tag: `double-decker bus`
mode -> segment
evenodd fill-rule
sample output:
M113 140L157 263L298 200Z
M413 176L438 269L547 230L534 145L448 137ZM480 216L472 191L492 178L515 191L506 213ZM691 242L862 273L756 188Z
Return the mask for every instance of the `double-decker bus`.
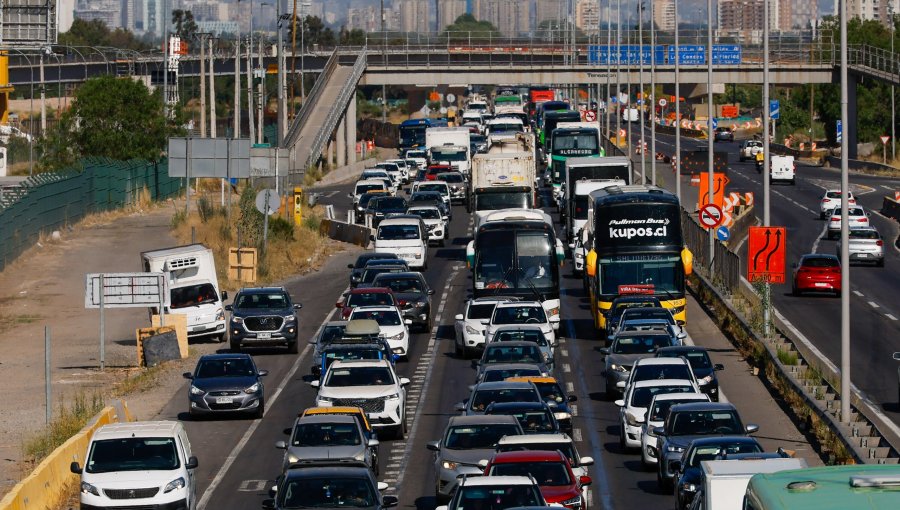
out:
M427 129L433 127L447 127L449 122L445 119L432 119L426 118L424 119L410 119L402 122L399 128L399 150L402 155L406 150L417 147L424 147L425 143L425 134Z
M473 294L475 298L487 296L513 296L523 299L540 301L554 329L558 329L560 318L559 270L564 258L563 244L558 240L549 215L538 210L500 210L486 216L466 250L467 264L473 271Z
M596 329L605 329L607 316L612 302L618 295L641 294L656 296L665 308L670 309L677 321L686 322L685 277L692 272L693 256L684 244L681 226L681 208L677 198L672 192L653 186L631 185L605 188L590 193L589 216L591 223L588 237L590 249L585 258L585 272L587 276L592 315Z

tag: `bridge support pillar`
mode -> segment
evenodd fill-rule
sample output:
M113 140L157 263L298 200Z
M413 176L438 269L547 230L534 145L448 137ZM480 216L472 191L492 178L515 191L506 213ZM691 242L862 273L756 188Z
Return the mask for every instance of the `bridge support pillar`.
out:
M326 145L325 158L325 162L329 167L333 165L334 159L334 140L330 138Z
M355 94L351 97L345 116L347 143L347 164L349 165L356 162L357 123L356 119L357 115L356 98Z
M848 159L857 159L858 155L857 147L858 141L858 131L857 127L858 119L857 93L858 89L859 78L853 74L848 73L848 115L847 122L848 126L843 126L844 134L847 138Z
M346 124L346 117L341 119L338 125L336 135L336 167L339 168L345 166L347 161L346 132L347 129Z

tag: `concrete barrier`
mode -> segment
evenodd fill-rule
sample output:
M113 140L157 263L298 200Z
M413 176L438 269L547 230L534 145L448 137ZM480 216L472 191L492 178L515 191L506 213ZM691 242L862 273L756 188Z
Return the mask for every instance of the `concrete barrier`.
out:
M883 203L881 211L882 214L897 221L900 221L900 202L899 202L888 196L884 196Z
M25 510L57 508L63 503L63 499L67 496L66 487L79 482L79 476L70 472L70 463L76 461L83 465L90 439L95 431L100 427L107 424L117 422L134 421L124 401L118 401L106 407L97 415L80 431L57 448L34 469L31 474L17 484L13 488L0 502L0 510Z
M352 224L330 219L323 219L320 225L320 234L339 241L355 244L362 247L367 247L370 241L370 236L375 234L375 230L361 225Z
M874 162L860 160L848 159L848 169L852 170L871 171L897 172L899 170L895 167ZM841 160L839 156L827 156L826 159L829 167L840 169L841 164Z
M346 166L332 170L313 186L319 187L332 185L355 179L361 174L364 169L374 167L377 161L375 158L369 158Z

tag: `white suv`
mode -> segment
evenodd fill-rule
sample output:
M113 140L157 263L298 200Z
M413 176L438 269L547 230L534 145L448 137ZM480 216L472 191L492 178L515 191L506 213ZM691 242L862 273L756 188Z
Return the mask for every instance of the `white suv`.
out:
M428 233L423 220L417 216L403 216L401 217L388 217L379 223L376 234L371 238L374 242L374 251L379 252L395 253L399 258L406 261L410 268L427 269L427 253Z
M381 335L386 339L393 353L408 360L409 342L410 336L408 326L413 322L409 319L403 319L402 314L396 306L359 306L352 309L349 320L367 319L377 321Z
M390 360L346 360L334 361L321 381L315 379L309 384L317 390L316 407L359 407L364 410L373 428L389 428L397 439L403 439L406 432L406 388L410 383L410 379L398 377Z
M848 208L848 225L850 229L865 227L869 227L869 213L865 211L863 207L859 206L852 206ZM840 206L832 211L827 228L827 238L832 239L839 238L842 224Z
M448 224L444 220L442 216L441 211L436 205L414 205L407 208L407 214L419 216L423 221L427 229L429 242L435 242L442 247L445 245L445 241L449 236Z
M501 303L496 306L485 331L485 338L491 338L498 327L503 325L514 324L531 324L539 326L547 341L552 344L556 342L556 338L554 329L549 320L548 316L541 303L537 301L513 301L511 302Z
M483 349L485 344L485 328L493 314L495 308L498 303L508 302L511 298L499 297L482 297L475 299L470 299L466 302L464 313L455 315L455 352L458 357L466 358L471 356L473 352Z
M638 381L630 386L625 393L623 399L614 402L620 409L619 413L620 429L619 443L623 453L626 449L641 447L642 424L646 421L647 410L654 394L680 393L685 394L700 394L699 388L693 381L685 379L672 379L664 378Z
M823 220L830 214L832 210L841 206L841 200L840 202L841 193L839 189L834 189L830 190L827 190L820 202L820 219ZM849 197L848 204L851 207L856 205L856 200L852 192L848 192Z

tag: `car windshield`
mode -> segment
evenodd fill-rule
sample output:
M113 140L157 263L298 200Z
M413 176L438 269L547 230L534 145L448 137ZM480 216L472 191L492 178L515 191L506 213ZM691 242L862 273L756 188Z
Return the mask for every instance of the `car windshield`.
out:
M864 216L865 212L860 208L850 208L848 211L848 216Z
M479 320L490 319L497 304L473 304L469 306L467 313L467 319Z
M391 294L383 292L378 292L376 293L370 293L350 294L345 305L346 306L354 307L361 306L393 306L394 304Z
M610 351L615 354L652 354L659 348L671 345L670 338L666 335L649 335L645 336L633 336L617 337Z
M426 153L423 151L416 151L410 150L412 151L407 151L406 156L409 159L420 158L424 159L426 157Z
M565 456L573 467L579 465L575 462L578 458L572 442L533 442L529 441L528 443L512 444L502 444L497 447L497 452L512 451L534 451L538 450L545 451L559 451Z
M229 358L227 359L201 359L198 363L194 377L198 379L229 377L245 377L254 376L256 373L251 360L248 358Z
M494 341L528 341L536 343L540 346L545 347L548 345L546 338L542 332L538 330L503 330L496 333L493 338Z
M378 279L375 283L380 286L389 287L394 293L425 293L425 287L422 281L417 278L408 278L384 277Z
M342 360L372 360L383 359L383 352L376 348L346 347L348 348L336 348L330 349L323 353L324 359L324 368L326 369L330 366L332 362Z
M355 446L361 444L361 438L358 429L355 424L313 423L300 423L295 428L291 445L295 447L318 447L341 446Z
M486 350L484 356L484 361L486 364L499 363L542 363L543 361L539 347L535 345L518 345L514 346L498 345L491 345Z
M202 284L185 286L171 289L170 296L171 303L169 308L177 309L211 303L218 303L218 298L217 293L214 287L211 283L204 283Z
M700 410L702 411L680 411L672 419L670 436L697 435L707 435L718 434L725 435L736 434L741 435L745 433L740 420L735 412L726 410L716 411Z
M692 369L687 365L678 363L680 364L639 364L634 367L634 373L631 380L635 382L646 380L663 379L675 379L692 380Z
M355 310L351 316L351 320L364 319L368 319L375 320L381 326L401 326L403 323L398 312L394 310Z
M377 386L394 384L394 380L390 370L385 367L376 366L374 367L342 367L330 371L325 385L333 387L370 386Z
M378 275L386 273L399 272L406 270L401 267L381 267L377 266L366 269L361 280L361 283L371 283L375 280Z
M762 450L758 444L754 442L741 442L737 443L705 444L693 449L686 464L689 467L700 467L702 461L710 461L720 459L728 455L762 453Z
M680 386L675 386L667 385L665 386L650 386L635 388L632 393L631 406L636 407L645 408L649 406L653 396L658 394L681 393L695 393L694 387L688 385Z
M826 193L826 197L830 199L840 199L841 195L840 191L827 191ZM853 198L853 194L852 193L848 195L851 199Z
M612 311L609 317L618 318L627 310L631 308L642 308L659 307L659 302L655 301L646 301L638 302L628 301L615 303Z
M371 191L376 190L385 190L385 184L376 184L372 183L374 184L369 184L359 185L356 187L355 192L358 195Z
M406 202L403 198L397 197L382 197L371 203L372 208L381 211L391 210L392 211L405 211L406 207Z
M658 400L652 404L652 408L648 410L648 421L664 422L672 406L677 404L691 402L695 402L698 400L686 399L671 399L669 400ZM660 392L660 394L664 394L667 392Z
M676 351L672 352L662 352L657 355L660 357L670 358L677 357L682 357L687 359L690 365L693 370L704 369L708 369L713 367L707 352L697 350L699 351L692 351L680 352Z
M456 450L481 449L486 449L495 448L501 438L508 435L516 435L520 434L518 428L513 424L491 424L489 425L480 425L458 426L450 427L446 435L444 443L445 448Z
M566 399L565 395L557 382L545 382L543 383L535 383L541 396L544 401L558 404L564 402Z
M277 508L333 508L356 507L372 507L378 505L378 498L373 488L367 478L310 478L304 477L291 477L279 488L277 494L280 502Z
M478 411L483 411L489 404L497 402L538 402L539 398L534 390L527 388L517 388L515 389L484 389L476 391L472 397L472 409Z
M839 262L836 257L807 257L803 259L802 266L805 267L839 267Z
M532 476L540 486L564 486L572 483L567 466L561 462L517 462L515 463L501 463L492 465L489 474L491 476Z
M85 471L89 473L103 473L121 471L175 470L180 466L174 438L166 437L128 437L119 439L97 440L92 442L85 467Z
M418 216L424 219L441 219L440 211L436 208L432 209L426 208L420 209L412 209L408 210L408 213Z
M864 229L852 229L848 232L850 237L856 239L861 239L876 240L880 239L878 232L874 230Z
M378 240L415 240L419 239L419 229L417 225L410 225L397 224L393 225L383 225L378 227Z
M513 306L509 307L501 307L496 309L492 321L493 324L518 324L533 323L537 324L547 322L546 316L542 307L538 306Z
M540 376L542 375L539 369L534 368L520 367L522 368L504 369L487 369L485 372L481 382L492 382L503 381L509 378L516 377L527 377Z
M514 507L533 506L543 506L543 502L535 487L528 485L480 486L462 487L457 502L456 510L503 510Z
M289 300L286 294L282 293L261 293L245 294L241 293L236 300L235 309L285 309L289 307Z
M651 309L640 307L633 308L623 311L622 316L623 321L639 319L637 320L661 319L669 322L673 322L671 313L669 311L662 309Z
M449 183L461 183L465 181L462 175L458 173L445 173L443 174L439 174L438 177L439 179Z
M388 172L384 171L366 171L361 175L361 179L382 179L389 178Z
M556 428L554 424L553 419L549 412L541 410L518 411L508 412L502 410L499 412L494 412L491 414L506 414L514 416L521 426L526 434L537 433L546 433L553 432Z
M443 194L447 193L448 189L446 184L420 184L417 191L434 191Z

